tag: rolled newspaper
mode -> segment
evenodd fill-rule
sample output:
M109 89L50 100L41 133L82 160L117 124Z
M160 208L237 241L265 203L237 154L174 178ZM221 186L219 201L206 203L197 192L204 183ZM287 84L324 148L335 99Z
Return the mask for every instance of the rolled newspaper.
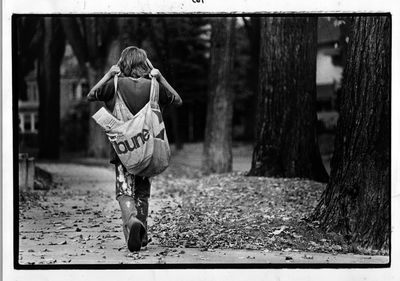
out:
M101 107L92 117L96 123L100 125L104 130L108 131L113 129L124 123L118 119L104 107Z

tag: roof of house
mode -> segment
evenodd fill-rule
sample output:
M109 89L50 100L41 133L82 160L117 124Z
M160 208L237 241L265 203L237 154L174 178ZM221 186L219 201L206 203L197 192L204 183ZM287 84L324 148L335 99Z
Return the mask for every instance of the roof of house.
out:
M60 68L60 73L61 77L66 78L70 77L71 78L75 78L80 76L81 70L80 72L80 67L77 59L74 55L72 48L68 43L66 46L65 52Z

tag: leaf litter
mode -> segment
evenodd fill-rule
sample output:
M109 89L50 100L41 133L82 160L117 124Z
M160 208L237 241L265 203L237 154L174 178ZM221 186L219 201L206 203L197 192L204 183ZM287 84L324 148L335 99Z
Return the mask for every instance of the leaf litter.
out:
M163 202L156 212L150 207L149 233L153 240L152 244L168 249L157 253L160 263L165 263L164 257L168 255L180 255L185 253L184 248L196 247L203 251L215 251L215 249L237 249L260 250L266 253L273 251L291 252L306 251L329 253L344 253L353 252L365 254L383 254L377 251L367 251L349 246L340 235L333 233L325 233L318 230L319 223L304 220L316 206L326 185L308 180L280 178L246 177L244 173L232 173L217 175L203 176L200 171L183 165L173 165L164 173L152 180L152 198ZM103 243L107 240L121 240L120 213L117 209L111 217L106 217L100 209L99 200L113 200L105 194L82 192L82 198L68 189L59 189L33 195L27 193L20 196L20 221L35 221L28 210L32 208L39 208L49 217L53 217L51 227L63 232L69 232L68 240L54 241L42 245L69 245L74 243L85 243L90 240L99 240L98 249L104 249ZM104 226L97 237L85 237L81 234L83 228ZM47 201L50 195L67 200L71 198L79 199L84 205L76 204L68 206L68 202L60 203ZM145 259L145 254L128 253L126 257L130 259ZM121 247L112 249L125 252L126 246L121 242ZM54 263L54 260L42 259L41 263ZM302 259L313 259L312 255L305 254ZM70 211L62 211L59 207L70 208ZM78 255L78 253L69 253L69 257ZM43 232L41 236L29 239L42 239ZM246 259L253 259L250 254ZM175 252L171 248L179 248ZM26 235L20 239L27 239ZM83 251L81 255L89 252ZM68 260L61 262L72 262Z
M160 246L169 247L193 247L202 249L243 249L277 251L283 251L289 249L294 252L307 251L326 253L346 253L353 252L367 254L379 254L363 249L352 249L339 234L322 232L318 227L319 222L308 222L306 219L314 209L326 185L321 183L302 179L255 177L247 177L244 173L240 172L199 177L196 170L196 176L191 176L189 170L183 170L181 177L177 176L176 166L172 176L167 173L155 178L153 184L153 190L157 190L153 197L160 198L167 201L162 208L153 214L153 223L149 226L150 232ZM311 259L307 254L304 258Z

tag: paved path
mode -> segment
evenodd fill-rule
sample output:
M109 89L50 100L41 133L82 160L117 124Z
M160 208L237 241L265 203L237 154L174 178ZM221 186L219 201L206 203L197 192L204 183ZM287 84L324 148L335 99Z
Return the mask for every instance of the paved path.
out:
M388 257L382 256L339 255L293 252L272 252L245 250L214 250L202 251L196 248L164 248L157 245L157 241L153 241L145 250L138 253L129 253L125 246L122 232L120 214L117 202L114 198L114 171L109 167L103 167L65 163L50 164L41 163L40 167L52 173L56 182L61 184L52 190L45 196L45 200L31 206L24 206L20 209L19 264L121 264L144 263L148 264L191 263L262 263L266 264L313 263L388 263ZM169 204L168 200L158 195L160 188L155 181L152 190L150 224L152 224L152 216L157 215L162 204Z

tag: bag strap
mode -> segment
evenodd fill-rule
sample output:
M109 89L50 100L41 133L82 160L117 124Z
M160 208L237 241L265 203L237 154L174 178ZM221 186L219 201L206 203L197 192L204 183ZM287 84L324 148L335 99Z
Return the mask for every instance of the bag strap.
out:
M118 79L118 75L114 75L114 85L115 95L117 93L117 89Z
M151 77L151 81L150 96L150 101L158 104L159 98L159 84L156 78L155 77Z
M150 75L151 79L150 97L150 101L152 102L156 102L158 105L159 97L159 84L156 78ZM150 69L154 69L153 65L152 64L148 58L147 57L146 62L147 64Z
M118 90L118 75L114 75L114 92L115 90L114 95L116 94L124 103L125 103L120 94Z

